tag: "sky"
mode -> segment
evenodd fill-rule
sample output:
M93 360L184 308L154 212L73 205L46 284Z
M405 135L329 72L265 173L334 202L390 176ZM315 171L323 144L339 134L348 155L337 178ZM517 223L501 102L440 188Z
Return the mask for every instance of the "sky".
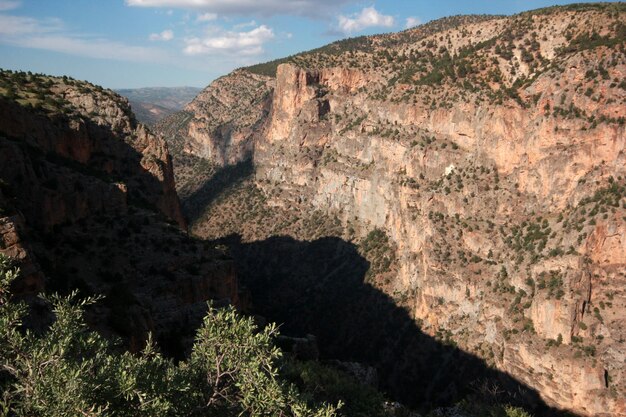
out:
M107 88L133 88L155 86L188 86L205 87L214 79L236 68L282 57L321 46L342 38L397 31L446 16L461 14L510 14L550 5L574 3L566 0L386 0L371 1L349 0L0 0L0 68L68 76L89 81Z

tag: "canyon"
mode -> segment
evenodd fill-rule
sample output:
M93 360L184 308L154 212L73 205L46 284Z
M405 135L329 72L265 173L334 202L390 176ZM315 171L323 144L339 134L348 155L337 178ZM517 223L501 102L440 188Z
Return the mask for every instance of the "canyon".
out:
M259 324L277 322L283 335L278 340L288 356L345 369L389 398L383 415L486 415L485 408L463 413L462 407L513 404L539 415L626 416L626 134L626 6L622 3L595 3L546 8L509 16L456 16L433 21L398 33L350 38L286 58L238 69L212 82L184 108L146 127L133 113L128 99L91 83L71 78L2 70L0 80L0 253L11 257L22 272L11 291L32 308L26 326L41 332L53 315L37 293L105 295L85 312L89 325L106 336L119 337L131 352L141 351L150 332L169 359L185 358L210 301L217 307L232 305Z
M475 372L468 359L444 360L455 354L430 348L417 333L478 359L535 391L547 405L589 416L625 416L624 341L626 225L625 85L625 9L621 3L548 8L512 16L461 16L438 20L404 32L351 39L284 59L237 70L213 82L181 111L155 126L172 149L177 186L194 236L221 240L231 248L242 282L250 288L253 309L293 331L318 335L322 355L364 362L378 369L384 391L409 404L458 395ZM404 325L371 331L370 326L392 326L395 321ZM311 259L306 251L320 254Z
M192 338L195 329L206 312L206 301L212 299L218 303L239 305L239 291L232 258L223 250L185 234L186 224L175 189L171 158L165 142L136 121L127 100L109 91L85 82L65 78L4 71L1 78L3 89L13 91L13 99L0 97L0 108L3 116L0 121L0 252L15 259L23 274L14 286L16 294L36 306L41 316L32 320L34 326L46 324L42 301L32 296L44 290L65 293L78 288L81 295L102 294L106 300L90 312L93 326L107 333L124 337L132 349L140 348L148 332L152 332L172 354L182 354L185 337ZM42 99L41 90L46 90L48 98Z

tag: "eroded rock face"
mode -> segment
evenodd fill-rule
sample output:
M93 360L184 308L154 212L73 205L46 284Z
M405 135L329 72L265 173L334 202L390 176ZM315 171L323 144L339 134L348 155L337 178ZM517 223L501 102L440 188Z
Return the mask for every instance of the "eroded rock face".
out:
M50 92L66 100L74 112L71 116L61 113L47 117L11 101L0 100L1 113L11 116L0 118L0 131L8 138L18 138L32 148L84 165L86 169L98 171L101 175L123 180L131 199L138 199L152 205L184 228L186 223L181 211L175 187L171 160L164 140L154 135L142 125L136 123L126 101L118 96L112 97L105 93L81 94L77 88L60 83L52 88ZM35 218L51 227L58 222L58 212L42 210ZM34 207L45 208L46 202L32 201ZM68 221L70 213L59 215ZM104 204L110 203L96 196Z
M623 350L624 299L621 290L613 291L601 287L610 274L612 289L626 285L624 274L612 272L624 268L624 198L619 191L606 218L584 227L583 235L572 232L557 221L559 213L569 213L570 222L581 215L570 207L582 207L581 198L609 186L608 178L624 178L624 127L609 123L581 133L574 121L564 123L516 106L486 110L462 102L452 111L429 112L416 106L368 104L362 97L344 94L339 90L329 90L331 108L363 108L367 117L355 131L341 132L340 127L318 118L320 99L305 70L286 65L278 68L275 95L267 136L257 143L255 156L257 184L270 195L275 186L284 192L271 200L278 206L286 198L341 216L345 221L355 218L374 227L384 228L398 245L400 259L415 259L401 266L392 290L411 293L413 314L427 332L445 328L457 335L466 349L495 352L494 364L538 390L549 403L587 415L623 415L624 405L603 382L605 369L611 376L613 392L623 392L623 365L615 351ZM545 250L545 260L516 261L514 246L505 242L521 224L534 222L533 213L546 219L552 245ZM408 140L386 139L366 132L364 123L375 124L382 119L407 130L416 127L457 148L449 151L430 147L418 152ZM452 192L447 180L462 175L463 180L487 165L491 174ZM605 323L582 312L607 303L611 296L610 318ZM594 358L578 357L582 349L594 349ZM546 340L555 340L570 347L546 347ZM325 148L317 157L309 157L312 146ZM580 184L582 179L603 184L592 188ZM595 329L582 336L580 322ZM402 182L421 177L417 187ZM495 317L495 335L487 329ZM515 322L528 322L525 333ZM465 254L455 260L449 258L460 251ZM576 255L562 255L568 247ZM460 225L448 231L450 222ZM497 275L505 267L506 277Z
M185 107L185 111L191 115L180 133L185 136L183 152L208 159L220 166L232 164L242 160L251 159L254 146L254 136L258 131L261 120L266 116L268 109L268 101L271 97L270 93L273 83L270 78L241 71L237 71L228 77L223 77L217 80L204 90L190 103Z
M30 249L27 243L23 241L22 236L24 229L23 218L18 215L0 218L0 253L13 259L19 265L21 276L19 280L15 284L14 291L19 294L31 295L36 294L43 290L44 286L44 276L39 265L33 257Z
M391 279L374 278L373 285L408 311L424 333L453 343L537 390L548 404L584 415L626 416L624 367L626 294L626 161L624 124L626 60L622 32L626 19L623 9L590 8L581 10L555 9L509 17L444 20L402 33L362 39L351 48L306 53L278 66L268 116L256 125L260 135L254 138L255 185L263 193L267 210L284 210L299 214L317 210L340 220L356 243L375 227L385 230L397 249L397 274ZM213 236L220 234L208 219L220 215L220 203L213 203L201 224L194 224L194 230ZM246 78L240 70L215 84L234 89L223 96L237 95L237 81ZM257 226L249 225L249 240L259 239ZM222 119L230 116L227 106L217 112ZM594 32L604 41L588 43ZM285 220L285 234L295 229ZM392 370L385 377L401 379Z
M88 320L96 329L123 337L132 349L140 349L148 332L152 332L167 353L180 356L190 344L194 333L207 311L207 300L241 307L238 284L232 260L224 250L190 237L185 232L186 223L182 215L174 182L171 159L165 142L142 125L136 123L125 99L87 83L58 78L1 72L2 85L12 85L16 92L14 98L0 98L0 248L0 252L13 258L22 272L15 284L15 294L29 300L42 291L64 293L78 288L82 294L101 294L106 298L89 311ZM45 101L26 101L30 96L40 97L42 88L46 90Z

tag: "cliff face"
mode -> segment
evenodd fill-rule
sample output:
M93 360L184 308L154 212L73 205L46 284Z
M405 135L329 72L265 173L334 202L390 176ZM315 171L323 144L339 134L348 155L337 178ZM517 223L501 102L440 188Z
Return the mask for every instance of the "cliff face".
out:
M86 94L77 87L60 82L49 86L49 93L65 101L67 109L71 108L72 113L59 113L48 116L32 111L32 106L24 106L14 101L0 100L1 113L12 116L0 118L0 131L9 138L19 138L29 145L45 153L50 153L80 164L111 178L124 178L129 198L141 200L155 207L182 227L186 227L176 192L171 160L164 140L155 136L142 125L136 123L126 100L103 91ZM54 219L48 217L60 214L44 210L33 217L49 226L56 224ZM31 188L33 209L45 207L45 202L36 201L38 191Z
M269 194L274 186L284 191L274 204L284 205L284 198L306 202L314 208L334 213L346 222L353 218L387 231L397 245L400 261L398 278L387 290L409 294L414 317L434 333L442 327L454 332L466 349L493 352L495 365L537 388L550 403L590 415L624 413L624 403L610 395L609 387L624 393L621 352L624 304L620 288L624 287L625 236L623 181L610 183L624 176L624 126L608 123L582 132L579 124L545 117L543 113L512 106L490 110L461 103L450 111L421 112L418 106L392 105L382 106L329 89L331 116L333 108L362 109L367 116L353 132L338 133L341 128L319 118L324 105L313 87L302 81L310 77L304 70L288 65L278 67L275 106L265 140L258 143L255 155L257 184ZM397 129L418 129L450 147L430 146L417 150L409 140L387 139L368 133L366 124L382 123ZM607 214L584 219L584 210L598 212L603 203L581 204L582 197L605 192L607 188L618 188ZM543 250L528 249L536 229L545 235ZM607 304L608 321L590 314L593 309ZM588 352L593 345L594 358L582 359L579 351ZM319 156L311 158L310 147L324 147ZM564 346L545 347L548 339L557 340ZM610 385L605 382L605 372L613 376ZM563 225L576 222L577 229ZM532 226L540 217L542 225Z
M273 83L270 78L242 71L237 71L227 77L220 78L198 94L194 100L183 109L191 116L183 129L177 133L184 135L183 152L208 159L220 166L231 164L251 158L254 147L254 136L258 131L260 123L267 114L268 108L268 100Z
M359 242L374 228L385 230L395 249L393 267L375 274L370 283L405 308L422 331L435 337L443 337L537 390L547 403L585 415L608 416L626 415L624 360L624 314L626 310L626 161L624 124L626 60L624 39L626 16L623 5L592 5L542 10L509 17L463 17L446 19L396 34L352 40L298 56L277 67L275 80L264 84L274 92L267 118L253 105L253 125L254 187L263 197L226 197L207 206L206 211L191 227L198 235L215 237L235 231L252 241L277 233L308 239L297 220L313 210L337 219L344 228L336 235ZM195 99L195 118L230 120L243 108L229 99L249 89L249 80L259 76L240 70L210 86L210 103L224 97L222 108L200 107L206 96ZM231 214L237 212L287 213L270 227L256 225L254 216ZM238 162L243 154L215 158L216 152L200 152L192 139L186 149L219 164ZM208 149L221 147L223 138L205 136L202 141ZM233 219L228 225L215 219L225 215ZM238 187L232 193L251 193Z
M139 348L147 331L153 332L169 353L178 354L205 313L207 299L239 304L238 286L232 261L224 251L189 237L182 230L186 225L182 215L174 182L171 159L165 142L140 124L136 123L125 99L87 83L68 79L18 73L2 72L0 80L4 97L0 97L0 196L0 251L15 259L22 272L21 278L16 284L16 293L26 298L43 290L65 292L77 288L84 294L101 294L107 297L90 312L91 323L105 332L112 331L125 337L133 348Z

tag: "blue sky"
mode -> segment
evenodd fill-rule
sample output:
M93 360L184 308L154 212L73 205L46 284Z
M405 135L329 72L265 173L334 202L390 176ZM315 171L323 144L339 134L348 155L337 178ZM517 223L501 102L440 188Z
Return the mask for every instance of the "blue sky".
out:
M459 14L509 14L555 4L567 4L573 1L547 0L439 0L434 2L423 0L369 1L337 0L0 0L0 68L70 76L91 81L109 88L186 85L204 87L214 79L238 67L281 57L320 46L345 37L402 30L406 27L441 17Z

